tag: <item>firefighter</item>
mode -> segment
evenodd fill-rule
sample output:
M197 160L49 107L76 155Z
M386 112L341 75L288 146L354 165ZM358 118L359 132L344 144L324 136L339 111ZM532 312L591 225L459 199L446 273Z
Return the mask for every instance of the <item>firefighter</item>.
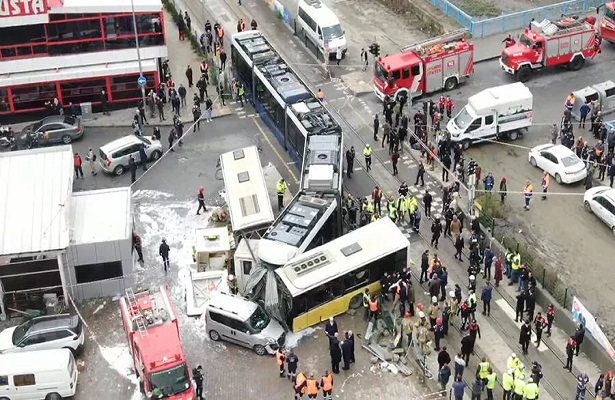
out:
M452 115L452 112L454 108L454 103L450 97L451 96L447 96L445 105L447 118L450 119Z
M515 378L514 383L514 399L517 400L523 400L523 395L524 397L526 383L522 374L520 374Z
M314 399L317 397L319 390L319 385L318 381L314 378L314 374L312 372L309 377L306 381L307 392L309 400L310 399Z
M514 38L510 34L501 42L505 43L505 47L507 48L513 46L516 42Z
M323 400L332 400L333 378L333 376L327 371L325 371L325 373L322 377L321 382L320 384L323 391Z
M443 95L441 96L440 97L438 103L438 109L440 114L444 114L446 105L446 99Z
M503 373L502 377L503 399L504 400L509 400L511 399L511 395L514 385L514 380L513 375L514 371L511 369L507 370L509 371Z
M285 377L285 373L284 364L286 357L284 352L282 348L278 348L276 351L275 355L277 364L279 367L279 375L281 378Z

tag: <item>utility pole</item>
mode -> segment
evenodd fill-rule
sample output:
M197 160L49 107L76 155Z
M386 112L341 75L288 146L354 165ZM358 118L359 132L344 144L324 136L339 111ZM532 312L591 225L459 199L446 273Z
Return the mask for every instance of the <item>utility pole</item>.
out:
M476 161L471 158L468 164L468 212L470 216L474 216L474 207L473 205L475 200L476 184L476 173L477 165Z
M140 49L138 33L137 25L136 20L136 16L134 4L134 0L131 0L131 6L133 25L134 33L136 48L140 78L141 80L144 76L143 73L141 56L140 53ZM145 96L146 98L145 89L146 85L142 85L141 88L143 107L145 110L146 104Z

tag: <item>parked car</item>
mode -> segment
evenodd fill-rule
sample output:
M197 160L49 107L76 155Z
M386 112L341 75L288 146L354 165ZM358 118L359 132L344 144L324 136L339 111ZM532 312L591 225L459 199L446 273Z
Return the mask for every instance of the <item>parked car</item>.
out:
M568 184L577 182L585 179L587 175L587 170L584 162L570 149L562 145L545 144L534 147L529 152L528 158L531 165L539 168L547 172L554 177L557 183L563 183Z
M594 214L604 222L613 232L615 235L615 188L611 188L608 186L596 186L586 191L584 197L584 207L586 211Z
M20 325L8 328L4 330L0 333L0 353L4 353L56 349L66 348L72 351L75 355L80 353L83 348L85 341L85 336L82 323L78 315L62 314L58 315L44 316L32 318Z
M130 156L134 156L135 162L140 163L141 161L139 149L143 145L148 160L157 160L162 156L163 152L162 144L157 140L150 136L144 137L145 136L128 135L115 140L99 148L99 162L102 170L110 174L121 175L129 168L129 162Z
M211 340L215 341L224 340L253 350L259 355L274 354L278 347L283 346L285 341L285 331L279 323L268 315L264 309L257 303L235 296L222 293L216 293L210 299L206 308L206 329Z
M83 136L84 132L84 126L81 119L70 116L58 115L54 115L43 118L39 121L27 125L22 131L20 138L21 142L28 142L28 134L37 138L38 144L43 146L58 143L69 144Z

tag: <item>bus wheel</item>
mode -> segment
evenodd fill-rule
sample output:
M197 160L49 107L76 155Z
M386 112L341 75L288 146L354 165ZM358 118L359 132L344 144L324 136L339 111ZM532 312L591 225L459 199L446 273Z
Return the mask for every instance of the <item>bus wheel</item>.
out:
M363 296L362 294L358 294L352 298L349 303L349 308L352 309L359 309L362 305Z

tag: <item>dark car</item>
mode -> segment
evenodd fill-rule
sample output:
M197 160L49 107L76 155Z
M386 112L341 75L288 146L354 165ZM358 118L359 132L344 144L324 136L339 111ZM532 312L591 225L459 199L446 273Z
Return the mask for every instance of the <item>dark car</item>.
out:
M20 138L21 142L32 142L28 137L35 138L38 145L47 145L59 143L69 144L74 140L81 138L84 133L84 127L81 119L70 116L56 115L47 117L39 121L28 125L22 130L22 134Z

